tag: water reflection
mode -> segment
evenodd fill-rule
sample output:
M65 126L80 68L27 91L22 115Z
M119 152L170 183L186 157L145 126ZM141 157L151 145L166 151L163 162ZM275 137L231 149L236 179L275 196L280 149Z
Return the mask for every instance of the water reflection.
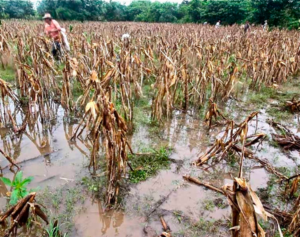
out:
M17 163L36 158L39 156L44 156L47 165L51 163L51 154L55 151L53 142L55 142L54 135L60 129L62 120L63 122L63 128L65 140L68 143L70 150L74 150L74 146L83 156L88 156L87 150L89 150L90 146L88 142L79 139L79 143L71 143L70 139L72 135L75 124L68 121L66 117L64 117L64 112L60 105L52 101L45 103L45 106L41 109L36 105L30 105L27 107L15 107L12 102L5 109L0 111L0 119L1 123L0 134L1 139L0 142L0 146L4 151L7 154ZM7 165L7 161L1 158L1 167ZM24 126L25 130L21 132L16 132L16 130ZM11 113L11 117L7 116Z
M117 228L121 226L124 220L124 212L115 210L105 211L105 208L100 200L97 200L99 213L99 217L100 221L102 224L102 228L101 230L102 234L106 234L108 230L112 227L113 228Z
M75 219L75 224L78 230L74 232L72 236L115 236L121 233L121 236L126 236L126 233L131 233L131 230L130 230L134 223L137 224L134 220L133 223L127 215L125 219L125 212L121 210L113 210L105 211L105 206L99 199L90 201L89 199L85 205L86 207L86 211Z

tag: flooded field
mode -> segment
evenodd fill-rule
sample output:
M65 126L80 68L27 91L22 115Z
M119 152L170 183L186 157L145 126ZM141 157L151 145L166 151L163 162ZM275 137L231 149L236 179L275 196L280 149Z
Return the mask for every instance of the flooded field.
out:
M284 32L286 39L278 39L276 46L281 45L285 50L280 56L271 50L272 41L277 32L251 34L247 39L235 27L227 27L220 31L207 27L208 33L200 26L188 25L192 35L182 37L187 30L179 26L166 25L168 31L155 24L128 24L120 28L117 23L88 25L75 23L71 45L74 51L61 57L61 61L55 61L47 51L47 40L42 38L35 41L30 35L18 35L19 43L3 27L2 45L9 44L9 55L19 64L14 67L4 62L0 71L1 104L0 123L0 139L2 178L0 182L0 223L5 221L14 209L12 227L8 228L9 224L0 229L1 236L9 236L11 230L17 231L18 236L63 236L81 237L114 236L126 237L135 236L208 236L239 236L239 232L248 231L264 236L297 236L298 206L300 202L298 186L300 164L299 97L298 56L294 56L297 48L288 38L297 36L289 32ZM134 38L123 42L119 36L126 28ZM36 211L40 209L44 210L48 224L36 218ZM85 32L83 26L107 33L105 40L102 34ZM266 52L259 52L252 40L258 40L260 45L267 45ZM24 224L15 214L21 215L21 209L27 212ZM23 188L23 181L26 187L20 191L18 198L13 203L15 189ZM177 38L165 40L172 32L181 32ZM21 22L6 22L14 29ZM228 35L240 44L235 49ZM49 233L57 228L62 235ZM269 72L260 74L257 67ZM38 31L40 26L36 24L33 30ZM235 219L235 210L241 215ZM19 185L11 183L20 179Z
M90 176L87 168L89 159L90 148L82 141L70 142L70 138L78 122L70 122L64 115L62 108L58 106L56 119L45 125L37 124L28 132L17 138L6 129L1 129L1 140L0 145L20 164L25 176L33 176L34 180L29 187L38 187L39 194L38 198L42 200L51 216L60 218L71 236L142 236L145 232L145 227L148 226L158 233L161 231L160 215L164 217L175 236L230 236L227 230L230 225L230 208L225 197L205 188L190 184L183 180L182 176L189 174L220 187L226 184L232 184L232 178L238 175L238 162L231 160L226 160L208 169L202 169L192 166L193 162L211 145L218 134L222 132L222 126L215 126L209 134L202 118L203 114L190 111L186 113L174 112L173 117L162 126L139 123L129 139L134 151L138 152L148 147L156 149L167 147L171 149L169 169L159 171L157 175L137 184L127 184L119 207L115 210L105 211L104 201L99 198L97 185ZM298 152L285 152L279 147L274 147L268 138L258 148L256 153L258 157L265 158L277 168L284 168L293 173L298 170L300 159ZM237 121L242 120L250 109L255 110L262 106L258 118L258 125L256 129L256 120L251 123L249 129L250 134L257 130L266 134L270 138L274 130L266 121L275 117L266 112L270 106L266 103L262 105L254 104L244 110L238 108L244 104L233 101L224 105L223 111L232 115L231 118ZM245 176L254 191L267 190L271 175L262 166L252 161L247 161L245 165ZM297 135L299 126L298 115L291 115L283 123L288 125ZM1 206L5 208L7 201L6 194L8 190L2 184L1 195ZM2 172L5 177L13 178L14 174L7 168ZM149 118L151 111L144 109L142 117ZM0 167L6 167L9 163L2 159ZM287 86L284 90L291 90Z

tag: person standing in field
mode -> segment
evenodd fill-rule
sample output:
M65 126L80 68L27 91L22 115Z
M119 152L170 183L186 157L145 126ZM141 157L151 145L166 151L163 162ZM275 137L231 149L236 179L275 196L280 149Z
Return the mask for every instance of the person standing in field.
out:
M263 31L267 31L268 29L268 21L266 19L265 22L263 26Z
M215 28L220 28L221 25L221 21L220 20L216 23Z
M60 54L61 54L61 37L60 33L62 29L57 21L53 19L49 13L46 13L44 17L43 18L45 22L45 34L53 40L52 49L52 54L55 59L58 59Z
M250 23L247 21L244 26L244 33L246 33L250 30L251 26L250 28Z

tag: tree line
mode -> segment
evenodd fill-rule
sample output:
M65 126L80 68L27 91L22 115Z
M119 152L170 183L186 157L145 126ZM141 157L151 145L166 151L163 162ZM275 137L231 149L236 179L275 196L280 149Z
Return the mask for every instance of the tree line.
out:
M151 22L191 23L206 23L214 24L220 20L222 24L227 25L249 21L255 24L262 24L267 19L270 26L276 26L294 29L300 27L300 0L184 0L181 4L166 2L152 2L149 0L133 0L128 6L112 0L109 2L98 0L40 0L37 5L37 9L34 9L33 3L28 0L0 0L0 18L40 18L44 13L49 12L55 18L61 20L96 21L128 21Z

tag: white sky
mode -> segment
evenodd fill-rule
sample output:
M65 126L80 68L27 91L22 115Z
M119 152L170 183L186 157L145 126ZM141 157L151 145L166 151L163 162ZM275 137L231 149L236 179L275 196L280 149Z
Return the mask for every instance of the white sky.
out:
M150 0L153 2L157 1L162 2L167 2L180 3L183 1L181 0ZM123 4L129 5L132 1L133 0L113 0L119 2ZM36 6L36 5L39 0L30 0L35 4L35 8ZM104 1L108 1L110 0L106 0Z

